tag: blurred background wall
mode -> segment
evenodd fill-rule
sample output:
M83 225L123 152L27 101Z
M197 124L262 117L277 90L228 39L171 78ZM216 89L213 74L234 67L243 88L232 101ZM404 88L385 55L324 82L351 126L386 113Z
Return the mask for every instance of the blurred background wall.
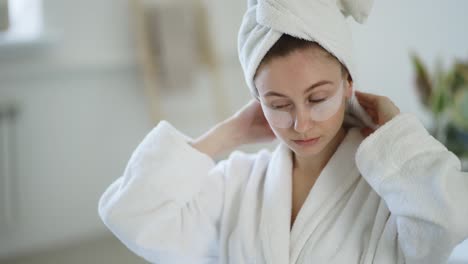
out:
M0 38L0 109L4 112L0 131L2 151L0 155L2 163L0 229L0 263L145 263L130 252L107 231L97 215L97 201L107 186L121 175L134 148L157 122L156 117L169 120L172 124L191 137L198 136L212 125L231 114L250 99L237 58L237 32L245 7L244 1L205 1L206 35L205 44L212 47L207 53L212 57L203 66L197 67L187 86L167 88L148 76L148 60L142 59L141 36L138 32L139 17L135 15L134 0L42 0L42 32L38 37L17 42ZM468 60L468 37L466 33L468 2L459 0L435 1L376 1L367 25L359 25L350 21L354 34L356 58L360 76L358 89L389 96L404 111L414 112L427 124L431 123L429 115L419 102L414 88L414 70L409 57L410 51L416 51L430 66L440 58L448 65L456 58ZM452 254L451 263L468 263L468 247L463 244ZM151 84L157 93L151 93Z

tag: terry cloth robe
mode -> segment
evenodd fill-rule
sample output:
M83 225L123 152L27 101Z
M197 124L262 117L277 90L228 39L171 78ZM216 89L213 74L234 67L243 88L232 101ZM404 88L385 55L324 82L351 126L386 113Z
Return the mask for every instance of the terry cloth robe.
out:
M319 176L290 230L292 199L292 153L286 146L281 144L271 153L265 149L253 155L235 151L225 160L216 163L208 156L191 147L189 139L165 121L160 122L144 139L132 155L123 175L110 185L100 199L99 213L104 223L129 249L152 263L167 264L171 263L184 264L204 263L239 264L307 264L311 263L382 264L432 264L445 263L455 246L468 237L468 174L461 171L461 161L431 136L413 114L401 113L364 140L357 127L351 128Z

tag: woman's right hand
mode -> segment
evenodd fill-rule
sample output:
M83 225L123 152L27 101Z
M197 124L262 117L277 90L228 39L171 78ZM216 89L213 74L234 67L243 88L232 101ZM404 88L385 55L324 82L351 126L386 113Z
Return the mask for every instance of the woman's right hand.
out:
M218 124L200 137L191 143L193 147L206 154L214 158L222 153L233 150L241 145L255 143L270 141L276 138L263 114L260 103L256 100L252 100L243 107L232 116L224 121Z
M237 112L233 116L226 121L231 126L237 137L237 142L240 144L247 144L272 141L276 138L266 119L264 115L262 110L261 105L257 100L252 100L245 105Z

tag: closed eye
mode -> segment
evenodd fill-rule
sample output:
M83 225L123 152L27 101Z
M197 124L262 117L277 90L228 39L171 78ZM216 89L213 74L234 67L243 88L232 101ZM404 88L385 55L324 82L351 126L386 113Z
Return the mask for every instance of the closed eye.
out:
M313 100L309 100L309 102L313 103L317 103L325 101L327 98L323 98L321 99Z
M288 108L290 105L291 104L282 104L280 105L273 105L271 106L272 108L277 110L282 109Z

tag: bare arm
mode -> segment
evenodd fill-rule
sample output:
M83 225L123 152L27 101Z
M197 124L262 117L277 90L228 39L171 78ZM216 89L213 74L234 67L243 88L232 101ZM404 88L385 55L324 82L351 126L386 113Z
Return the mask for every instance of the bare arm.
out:
M274 135L263 115L260 104L256 101L252 100L235 114L231 117L216 125L204 134L191 142L192 146L201 152L206 154L213 158L230 151L244 144L266 141L274 139Z

